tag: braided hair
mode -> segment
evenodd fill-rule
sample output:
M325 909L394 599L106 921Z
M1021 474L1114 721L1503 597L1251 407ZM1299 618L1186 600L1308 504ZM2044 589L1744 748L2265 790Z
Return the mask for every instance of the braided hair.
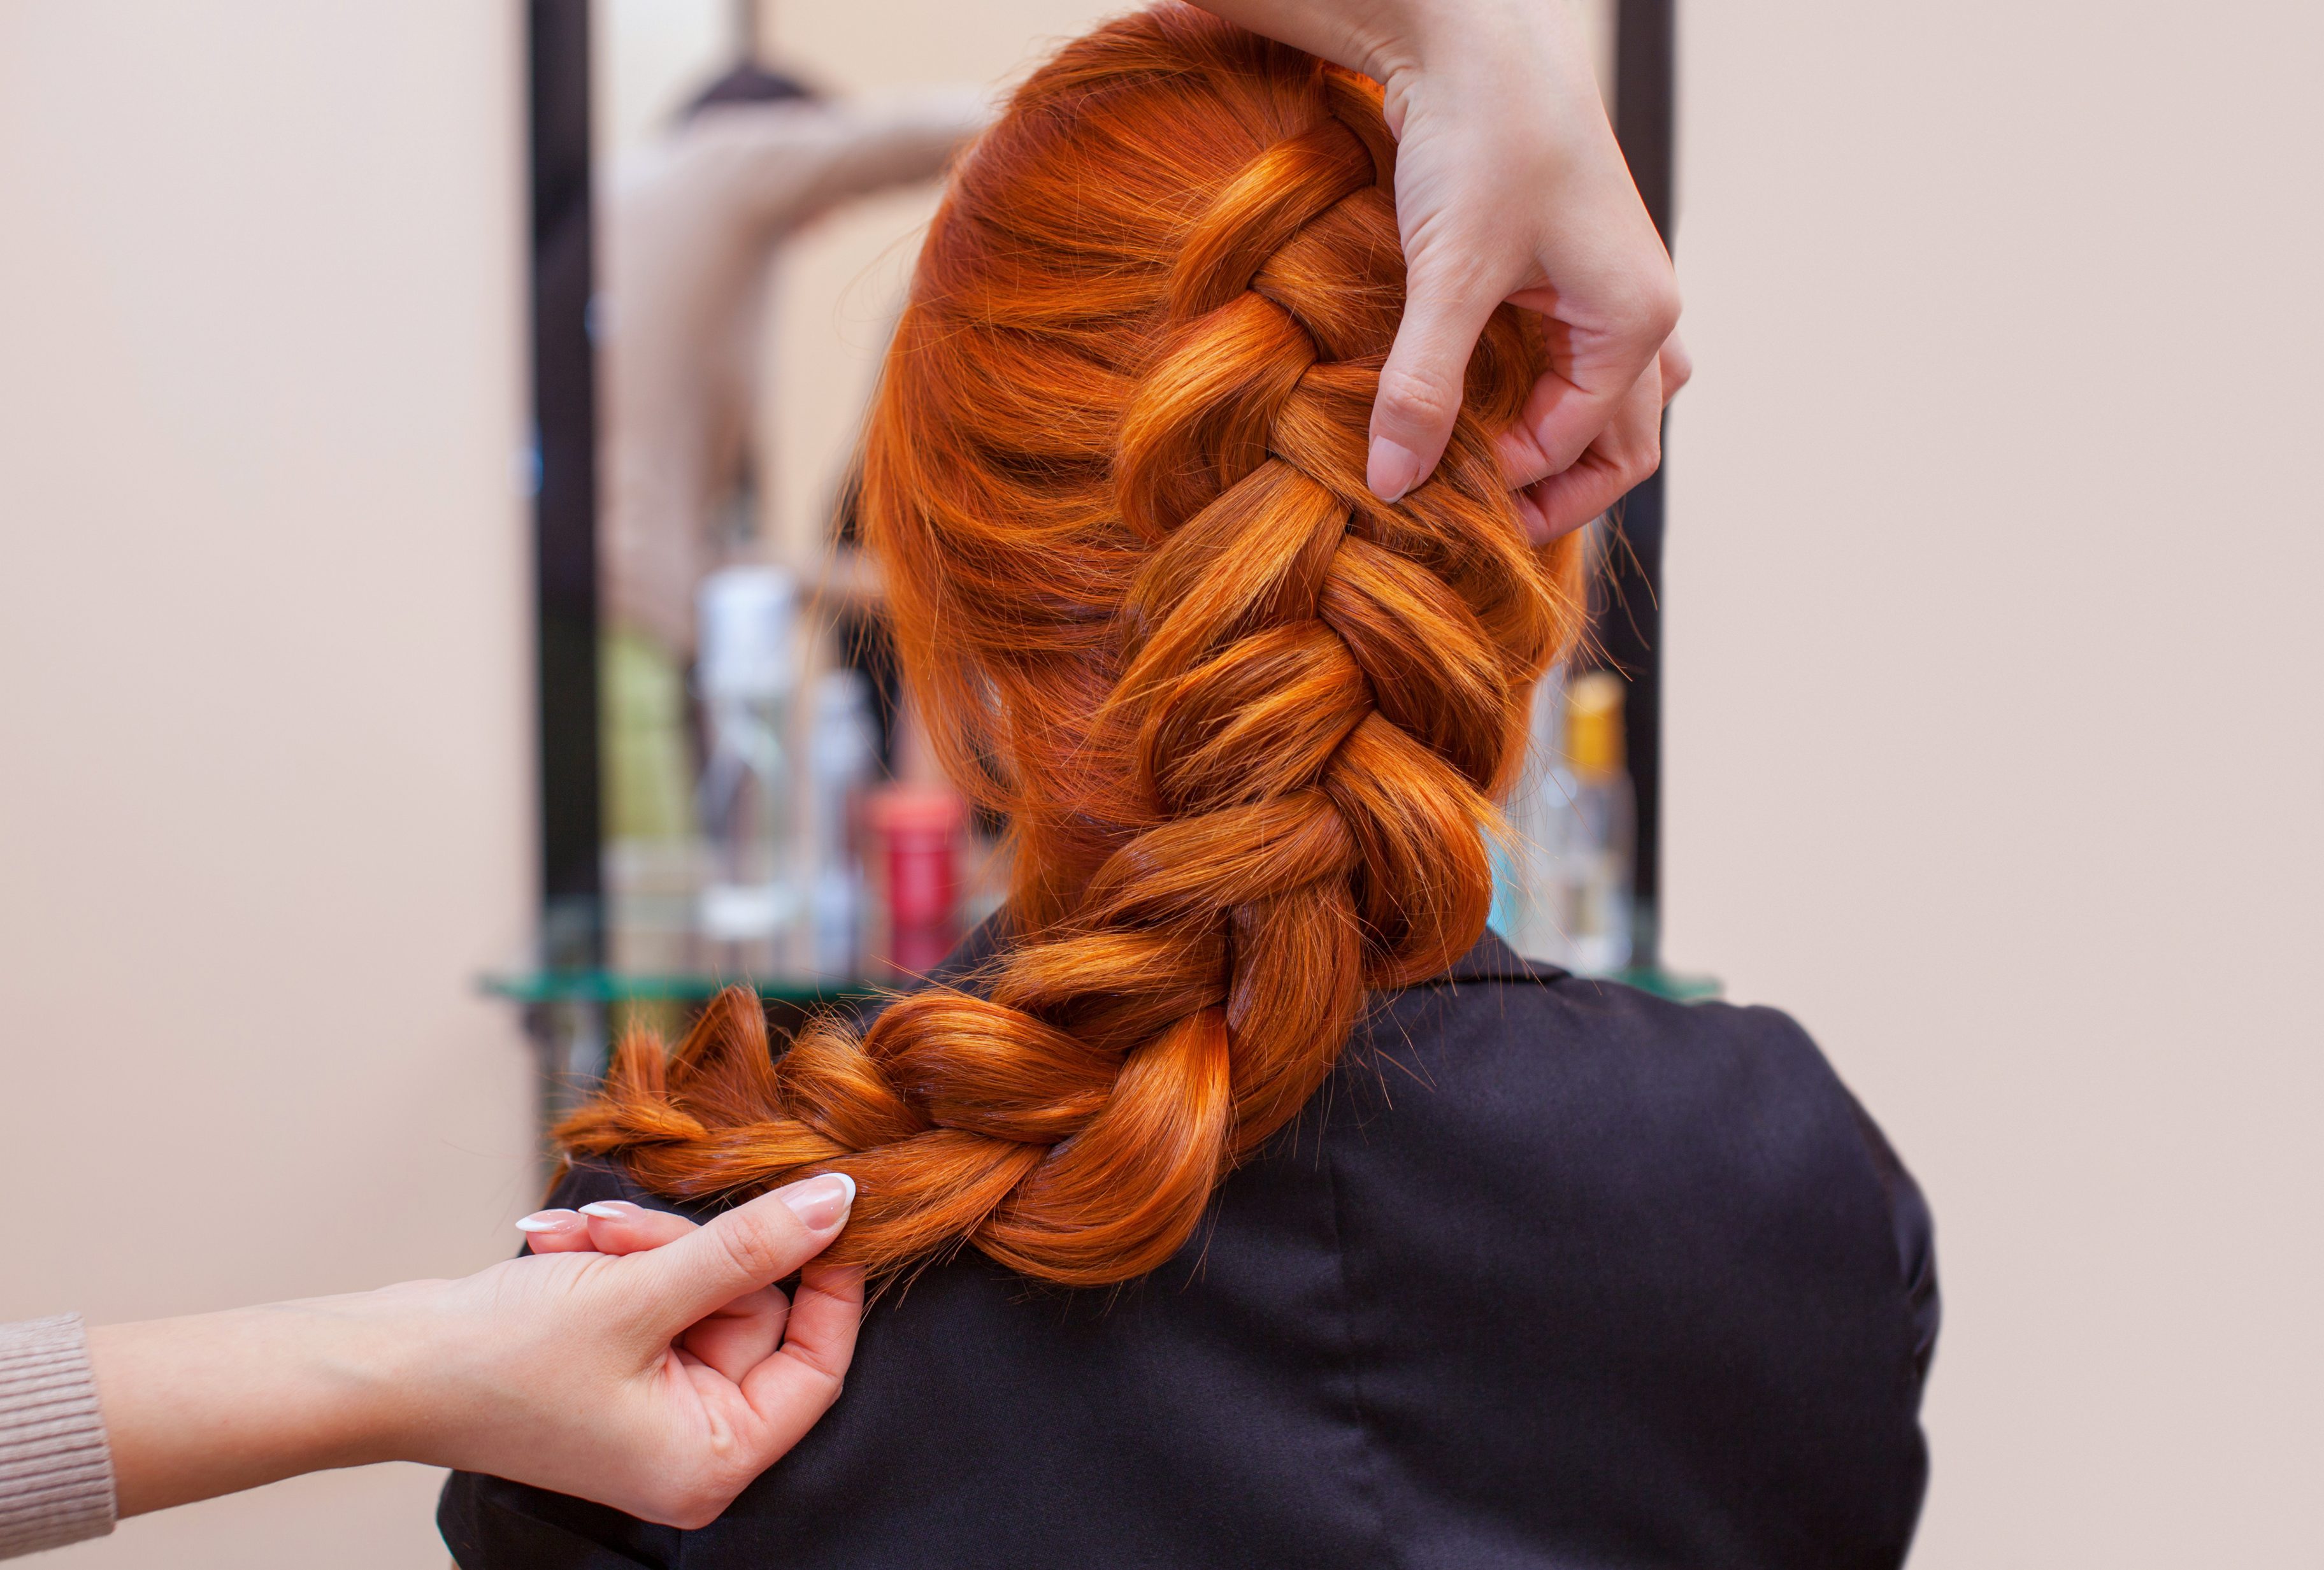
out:
M1008 943L974 992L939 986L896 1000L863 1027L826 1016L773 1057L757 999L730 988L671 1056L650 1035L624 1041L602 1095L559 1130L568 1153L620 1160L650 1190L678 1198L736 1197L823 1171L848 1171L861 1193L832 1257L889 1272L966 1243L1025 1275L1077 1287L1119 1282L1157 1267L1187 1243L1222 1178L1295 1117L1330 1073L1370 993L1439 974L1479 938L1489 905L1494 801L1521 766L1531 685L1578 626L1574 545L1527 546L1490 441L1517 418L1544 356L1536 330L1504 307L1476 349L1452 444L1433 478L1391 506L1365 488L1368 416L1404 297L1390 136L1372 83L1176 4L1119 20L1074 42L1031 77L960 170L926 243L866 436L864 534L883 568L901 656L954 778L1010 821L1016 844Z

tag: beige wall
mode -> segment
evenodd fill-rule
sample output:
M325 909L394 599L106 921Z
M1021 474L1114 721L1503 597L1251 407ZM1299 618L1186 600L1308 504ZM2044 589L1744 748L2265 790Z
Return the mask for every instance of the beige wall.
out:
M1845 0L1685 5L1679 256L1700 371L1670 441L1669 941L1674 957L1800 1015L1888 1127L1935 1202L1948 1316L1928 1412L1936 1457L1917 1570L2316 1565L2318 1197L2324 809L2324 514L2318 482L2324 115L2314 82L2324 12L2294 0L2226 0L2215 5L2003 0L1894 7Z
M105 1321L468 1271L506 1253L530 1183L529 1059L508 1012L473 995L472 975L517 951L530 922L531 872L526 514L511 477L522 423L521 53L513 8L457 0L347 7L253 0L193 5L21 0L0 7L0 1319L76 1308ZM139 1521L43 1565L190 1567L439 1565L428 1473L401 1466L321 1477Z

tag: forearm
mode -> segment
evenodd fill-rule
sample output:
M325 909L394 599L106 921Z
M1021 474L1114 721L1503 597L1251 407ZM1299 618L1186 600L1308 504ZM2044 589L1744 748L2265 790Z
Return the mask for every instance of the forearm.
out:
M1432 0L1196 0L1204 9L1247 29L1380 79L1399 54L1409 49Z
M994 105L986 90L952 87L869 97L835 108L835 119L842 133L812 183L809 206L816 212L859 196L934 179L992 116Z
M661 199L695 209L715 223L721 242L761 250L772 240L847 199L934 178L991 117L989 96L981 90L946 88L870 96L830 104L788 104L705 116L687 128L662 179L670 187Z
M374 1293L280 1304L200 1316L94 1328L88 1334L90 1359L114 1464L119 1514L124 1517L255 1486L313 1470L393 1459L413 1404L425 1399L422 1379L398 1342L392 1303Z
M41 1445L39 1477L53 1497L64 1438L97 1454L97 1501L127 1516L264 1484L304 1472L399 1459L481 1472L589 1498L659 1521L701 1525L812 1426L838 1393L862 1308L861 1274L809 1263L844 1226L853 1183L825 1176L798 1182L731 1211L706 1227L650 1211L589 1226L541 1257L506 1260L466 1278L88 1331L85 1372L77 1325L60 1353L45 1322L13 1327L26 1345L13 1361L0 1334L0 1554L69 1540L49 1528L103 1529L105 1511L16 1513L26 1529L11 1537L9 1439ZM70 1436L41 1415L60 1409L48 1392L68 1385L81 1422ZM770 1284L807 1267L795 1306Z

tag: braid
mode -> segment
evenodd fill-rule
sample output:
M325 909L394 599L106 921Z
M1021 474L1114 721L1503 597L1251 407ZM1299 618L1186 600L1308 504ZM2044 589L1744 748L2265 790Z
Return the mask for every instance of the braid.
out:
M677 1197L737 1196L825 1169L854 1175L861 1196L834 1255L888 1271L965 1242L1024 1274L1075 1286L1118 1282L1163 1263L1189 1239L1221 1178L1295 1116L1329 1074L1370 992L1439 973L1477 940L1489 904L1493 800L1520 764L1530 686L1575 624L1572 547L1526 547L1489 441L1517 417L1542 357L1515 312L1497 315L1471 363L1466 407L1435 476L1392 507L1364 485L1368 414L1403 301L1389 137L1371 84L1179 6L1110 23L1037 72L960 173L926 245L867 439L867 536L883 565L907 668L955 777L1013 823L1012 941L977 995L939 987L901 997L860 1030L825 1017L774 1058L757 999L730 988L670 1058L650 1036L624 1041L602 1096L559 1131L569 1152L617 1157L650 1189Z

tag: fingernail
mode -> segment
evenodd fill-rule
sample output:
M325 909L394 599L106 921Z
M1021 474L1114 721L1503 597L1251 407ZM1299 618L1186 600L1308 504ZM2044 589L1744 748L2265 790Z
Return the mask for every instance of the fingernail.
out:
M836 1229L847 1215L857 1189L853 1180L844 1172L833 1172L795 1183L779 1191L779 1196L809 1230L818 1232Z
M640 1208L627 1201L595 1201L579 1207L579 1214L604 1219L628 1219Z
M1392 503L1401 500L1420 481L1422 466L1417 454L1388 438L1374 436L1370 445L1367 476L1368 486L1381 500Z
M539 1233L558 1230L574 1225L576 1218L575 1211L564 1209L551 1209L535 1213L520 1219L514 1224L518 1229L529 1233Z

